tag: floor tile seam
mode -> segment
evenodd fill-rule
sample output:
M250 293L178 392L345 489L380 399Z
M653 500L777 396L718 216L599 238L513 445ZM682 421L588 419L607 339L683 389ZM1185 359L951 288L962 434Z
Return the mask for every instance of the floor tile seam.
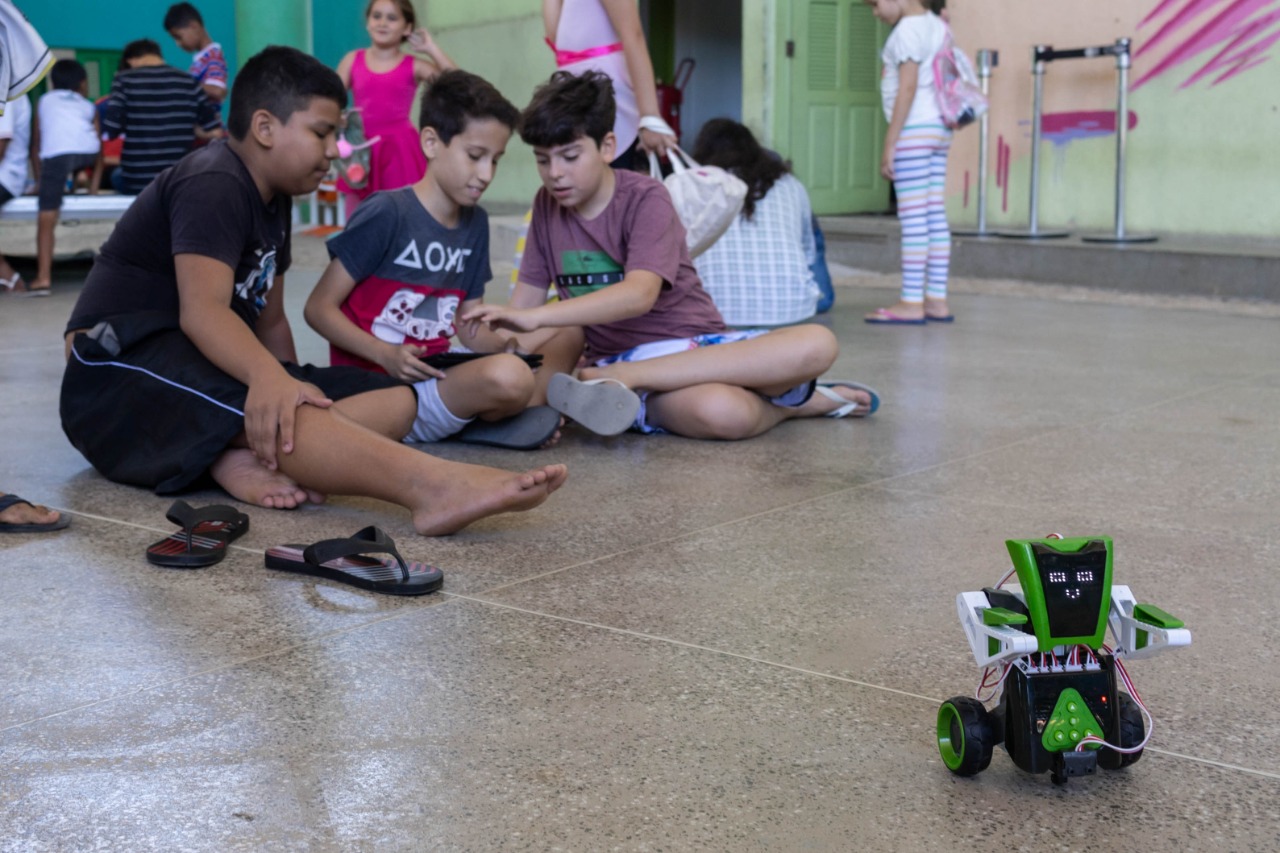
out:
M230 661L157 683L143 686L130 691L105 697L23 721L0 727L0 735L12 730L58 718L72 713L76 713L114 702L155 692L184 682L233 669L251 663L291 653L300 649L392 621L417 615L425 611L446 606L460 596L441 594L439 603L427 608L404 608L402 612L389 613L360 624L325 632L267 652Z
M548 578L567 571L583 568L645 549L667 545L733 525L758 519L780 511L804 506L810 503L863 488L875 483L866 483L840 488L833 491L763 510L748 515L728 519L662 539L646 541L627 548L529 576L508 581L476 593L487 595L532 582Z
M40 345L25 347L4 348L0 350L0 356L19 355L30 353L48 351L63 351L65 346L61 343L56 344Z
M1207 394L1222 387L1239 386L1280 371L1262 371L1215 385L1210 385L1178 395L1120 411L1087 422L1061 426L1011 441L1001 445L974 452L957 458L944 460L916 469L886 476L863 485L882 485L917 475L934 471L950 466L969 462L1047 438L1094 428L1115 420L1183 401L1190 398Z
M559 615L490 600L477 595L449 594L452 598L484 606L494 607L526 615L603 631L644 641L655 642L742 661L798 674L868 689L874 691L939 705L944 700L896 688L744 654L677 639ZM1176 759L1186 760L1220 769L1280 780L1280 773L1238 765L1148 746L1144 751Z

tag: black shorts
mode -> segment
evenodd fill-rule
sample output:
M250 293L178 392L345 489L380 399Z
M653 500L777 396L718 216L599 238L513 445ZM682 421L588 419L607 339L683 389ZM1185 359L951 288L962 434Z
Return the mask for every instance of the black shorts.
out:
M41 170L38 187L38 211L60 210L67 183L71 176L94 165L97 158L97 154L67 154L41 160Z
M171 494L198 485L210 466L244 429L244 407L248 388L210 362L175 325L172 317L155 314L118 316L86 333L76 334L61 389L60 412L63 429L70 441L98 471L111 480L152 489L158 494ZM394 378L353 367L320 367L284 364L290 376L315 385L334 401L379 389L408 386Z

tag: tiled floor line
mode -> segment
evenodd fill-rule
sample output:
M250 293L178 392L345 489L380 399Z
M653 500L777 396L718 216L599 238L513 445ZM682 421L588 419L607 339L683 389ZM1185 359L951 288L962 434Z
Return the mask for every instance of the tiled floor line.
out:
M922 701L934 706L941 704L942 699L920 695L895 688L751 656L675 639L562 616L515 606L470 595L448 594L453 598L551 620L585 627L648 641L652 641L788 671ZM1195 756L1149 747L1143 751L1227 770L1280 780L1280 773L1235 765Z

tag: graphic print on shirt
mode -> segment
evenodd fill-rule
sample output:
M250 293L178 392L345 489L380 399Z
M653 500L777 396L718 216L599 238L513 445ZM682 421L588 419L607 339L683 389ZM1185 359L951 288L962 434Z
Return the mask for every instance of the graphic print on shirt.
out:
M458 295L427 296L411 289L401 289L394 292L372 324L371 331L374 336L383 341L397 345L403 344L406 339L426 341L439 337L447 339L455 333L454 322L460 302Z
M561 253L561 266L564 274L556 276L557 289L565 297L569 298L588 294L623 280L625 274L622 266L605 252L597 251L569 250Z
M276 269L276 250L272 249L264 255L261 249L256 249L255 254L259 256L258 264L242 282L238 282L235 287L236 295L253 306L255 312L260 312L265 308L267 295L273 286Z
M429 243L425 251L420 253L416 239L411 239L409 243L393 261L397 265L412 269L421 270L425 269L431 272L453 272L459 274L464 272L466 259L473 251L469 248L455 249L444 245L437 241Z

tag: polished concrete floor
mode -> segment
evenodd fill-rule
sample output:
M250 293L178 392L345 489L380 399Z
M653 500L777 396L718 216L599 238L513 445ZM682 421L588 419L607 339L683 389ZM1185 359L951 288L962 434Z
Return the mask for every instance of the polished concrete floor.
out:
M791 422L754 441L730 445L631 435L605 440L570 431L558 449L528 454L444 445L441 455L516 469L536 460L568 462L570 482L537 511L484 521L449 539L415 538L404 511L372 500L342 499L292 512L248 508L253 527L219 566L199 571L158 570L142 558L147 544L168 532L167 499L105 481L68 445L57 424L61 331L86 267L64 265L52 299L0 299L0 380L3 384L0 486L72 514L69 530L0 540L0 850L1116 850L1280 850L1280 570L1280 330L1272 316L962 290L953 327L869 328L860 316L893 296L887 290L846 286L828 320L843 346L832 376L857 378L881 389L885 408L867 421ZM1114 536L1117 582L1187 621L1194 645L1129 667L1157 723L1144 759L1128 770L1057 785L1018 770L999 749L988 771L970 780L953 777L940 762L932 730L939 700L972 691L978 674L955 614L955 594L994 583L1008 568L1003 539L1055 532ZM387 529L406 555L444 568L443 593L401 601L263 569L264 548L348 534L371 522ZM291 312L305 357L325 352L296 318L316 266L290 274Z

